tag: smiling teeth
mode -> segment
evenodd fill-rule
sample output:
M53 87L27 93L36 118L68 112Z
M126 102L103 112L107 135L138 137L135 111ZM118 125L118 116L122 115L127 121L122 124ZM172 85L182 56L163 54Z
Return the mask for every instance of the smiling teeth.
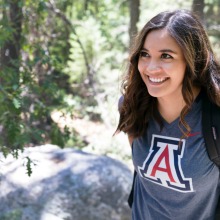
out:
M166 78L153 78L149 77L149 80L152 82L156 82L157 83L162 82L166 80Z

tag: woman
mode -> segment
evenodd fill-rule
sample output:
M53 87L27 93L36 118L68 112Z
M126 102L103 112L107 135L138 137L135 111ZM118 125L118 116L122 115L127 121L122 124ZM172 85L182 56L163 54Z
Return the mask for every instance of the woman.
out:
M219 195L219 168L209 159L202 134L201 115L202 96L207 95L212 102L220 106L220 67L215 58L206 33L199 19L189 11L183 10L177 10L172 12L162 12L150 20L143 28L136 38L131 52L127 75L122 85L123 95L119 108L120 116L117 132L122 131L128 134L129 140L132 146L132 158L137 174L134 185L134 195L132 209L132 220L164 220L168 219L189 220L195 220L214 219L215 212Z

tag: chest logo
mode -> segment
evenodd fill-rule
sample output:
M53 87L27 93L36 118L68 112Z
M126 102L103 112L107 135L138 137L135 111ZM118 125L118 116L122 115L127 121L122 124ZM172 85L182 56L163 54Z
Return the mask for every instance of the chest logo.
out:
M185 147L185 140L183 139L173 138L156 135L153 135L150 150L148 156L141 167L138 167L140 175L144 178L155 183L174 190L182 192L193 192L192 179L190 178L185 178L181 166L181 159L183 155Z

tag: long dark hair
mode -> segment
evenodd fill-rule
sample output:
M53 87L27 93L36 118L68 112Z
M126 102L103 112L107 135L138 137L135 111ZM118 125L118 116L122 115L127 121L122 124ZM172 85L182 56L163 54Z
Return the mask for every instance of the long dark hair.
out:
M183 81L182 93L186 105L181 111L179 124L184 136L187 136L191 129L184 119L191 107L194 100L193 93L193 87L196 86L200 87L205 91L212 102L220 106L220 66L217 62L214 55L206 32L198 17L191 12L186 10L177 10L170 12L163 12L154 17L147 23L136 37L130 53L129 62L127 72L122 84L122 88L123 100L120 105L119 108L120 117L117 129L116 131L122 131L135 138L143 135L148 125L149 119L153 117L160 122L160 120L155 110L157 107L157 102L155 97L150 96L146 86L143 81L138 70L138 66L139 54L142 49L145 39L149 32L153 30L166 29L170 35L174 38L182 50L187 65Z

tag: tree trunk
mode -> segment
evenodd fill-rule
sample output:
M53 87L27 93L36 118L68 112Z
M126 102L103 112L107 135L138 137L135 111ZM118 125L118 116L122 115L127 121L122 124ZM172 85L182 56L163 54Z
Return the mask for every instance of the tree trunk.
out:
M129 0L130 18L129 35L130 42L130 46L132 45L133 39L135 35L136 35L138 31L137 28L137 24L139 20L140 10L139 11L140 4L140 0Z
M217 4L218 6L218 16L220 12L220 0L218 0Z
M5 41L4 44L1 49L0 64L0 69L3 70L6 68L13 68L13 72L18 74L17 75L17 76L12 77L16 80L17 84L19 81L19 61L20 55L21 41L22 19L23 18L22 13L21 0L11 0L9 3L9 9L7 12L4 8L3 15L3 19L8 23L6 26L8 25L13 31L13 33L9 40Z
M198 15L203 23L205 22L204 10L205 4L204 0L193 0L192 7L192 11Z
M6 119L2 120L4 123L0 125L1 128L0 135L2 139L1 143L5 146L10 147L11 150L22 149L22 146L15 142L15 140L19 134L19 125L21 109L18 107L17 109L10 98L15 92L14 88L19 88L19 80L20 76L19 72L20 62L21 35L22 25L22 0L11 0L5 2L9 5L8 9L4 8L2 10L2 19L4 27L11 30L11 34L8 38L4 40L0 53L0 70L1 74L0 76L1 92L5 91L4 92L4 105L8 108L10 112L7 116Z

